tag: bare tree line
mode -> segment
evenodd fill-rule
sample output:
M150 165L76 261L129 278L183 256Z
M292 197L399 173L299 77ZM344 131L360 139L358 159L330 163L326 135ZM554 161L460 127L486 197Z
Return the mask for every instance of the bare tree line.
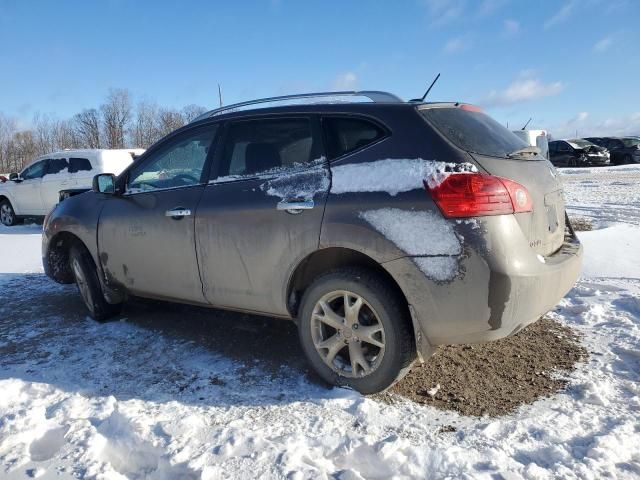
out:
M69 119L60 119L47 115L35 114L29 128L19 128L17 120L0 112L0 172L11 172L18 171L36 157L58 150L84 148L146 148L170 132L186 124L205 111L205 108L197 105L189 105L180 110L165 108L150 100L140 100L134 106L130 92L125 89L111 89L104 102L97 108L84 109Z

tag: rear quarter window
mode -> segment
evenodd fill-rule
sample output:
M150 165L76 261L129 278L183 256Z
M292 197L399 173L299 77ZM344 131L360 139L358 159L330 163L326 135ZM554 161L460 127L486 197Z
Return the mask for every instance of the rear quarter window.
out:
M496 157L504 157L517 150L527 147L527 143L521 139L512 132L483 112L455 107L434 107L419 109L419 113L445 137L456 146L467 152ZM542 157L536 157L542 161Z
M75 173L83 171L92 171L92 166L90 162L87 158L69 158L69 173Z
M352 152L376 142L386 136L386 132L379 126L367 120L358 118L325 117L322 120L326 142L327 155L330 160Z

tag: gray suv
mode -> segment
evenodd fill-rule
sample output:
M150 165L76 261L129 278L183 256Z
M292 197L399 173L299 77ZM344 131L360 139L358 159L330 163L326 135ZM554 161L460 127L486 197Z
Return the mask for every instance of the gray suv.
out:
M524 142L474 106L458 103L405 102L385 92L336 92L264 99L213 110L159 141L118 177L104 173L95 177L92 191L62 201L44 220L43 261L46 274L59 283L75 283L93 319L105 320L118 314L129 295L281 317L297 322L302 347L311 365L329 384L346 385L364 393L383 391L399 379L415 361L427 359L437 345L488 341L514 334L554 307L573 285L581 268L582 249L565 216L562 185L551 164Z

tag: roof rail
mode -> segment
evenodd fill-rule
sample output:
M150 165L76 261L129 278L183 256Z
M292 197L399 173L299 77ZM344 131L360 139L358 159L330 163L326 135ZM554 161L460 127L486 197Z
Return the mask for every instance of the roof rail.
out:
M366 97L375 103L385 103L383 102L398 103L403 102L402 99L390 93L382 91L336 91L334 92L324 92L308 93L280 96L265 98L242 102L221 107L207 112L195 118L192 122L215 116L227 111L241 108L247 106L284 101L311 98L334 97L342 97L346 96L357 97Z

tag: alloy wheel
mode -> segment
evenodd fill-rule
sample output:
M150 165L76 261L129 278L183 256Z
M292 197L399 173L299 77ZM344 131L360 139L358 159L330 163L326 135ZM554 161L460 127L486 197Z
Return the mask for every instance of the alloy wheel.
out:
M3 225L8 226L12 226L15 220L14 213L11 208L6 202L0 206L0 221Z
M328 293L319 300L314 307L311 320L312 337L315 348L325 364L341 376L352 378L364 377L372 373L379 367L385 352L385 331L377 313L365 299L359 295L352 292L342 290Z

